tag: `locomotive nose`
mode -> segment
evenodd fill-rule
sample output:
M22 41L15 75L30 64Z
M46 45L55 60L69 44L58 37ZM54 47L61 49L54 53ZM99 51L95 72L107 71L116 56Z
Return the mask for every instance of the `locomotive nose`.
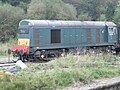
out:
M12 46L11 49L11 51L20 55L27 54L29 53L29 46L15 45L17 46Z

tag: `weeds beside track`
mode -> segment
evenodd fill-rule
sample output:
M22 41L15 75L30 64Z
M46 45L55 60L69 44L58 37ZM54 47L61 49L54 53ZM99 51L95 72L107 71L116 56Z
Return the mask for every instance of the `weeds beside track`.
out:
M7 77L9 76L0 77L1 82L0 83L0 89L7 90L7 89L12 90L50 90L54 90L58 88L63 88L67 86L69 86L81 84L87 84L91 82L96 79L107 78L115 77L120 75L120 68L119 63L120 57L114 55L104 54L100 54L98 55L86 55L76 56L70 55L66 57L62 57L54 60L47 63L34 63L30 62L25 64L28 66L28 69L24 70L20 70L15 73L14 77L12 76Z

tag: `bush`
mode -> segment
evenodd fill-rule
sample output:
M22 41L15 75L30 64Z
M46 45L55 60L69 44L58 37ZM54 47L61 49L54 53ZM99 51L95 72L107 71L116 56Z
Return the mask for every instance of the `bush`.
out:
M7 52L10 47L14 45L17 45L17 39L11 39L6 43L4 43L0 42L0 57L3 56L8 56Z

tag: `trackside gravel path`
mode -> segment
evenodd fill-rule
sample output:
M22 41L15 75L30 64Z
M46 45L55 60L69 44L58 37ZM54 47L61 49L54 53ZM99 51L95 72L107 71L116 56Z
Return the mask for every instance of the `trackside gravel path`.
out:
M119 84L120 86L120 75L119 77L111 78L104 79L96 80L92 83L87 85L80 86L74 87L67 87L63 89L56 89L59 90L103 90L100 88L107 87L111 87L116 85ZM116 89L115 90L119 90L120 90L120 89ZM106 89L104 90L110 90L108 89ZM110 89L111 90L114 90L114 89ZM113 88L114 88L115 87L113 87Z

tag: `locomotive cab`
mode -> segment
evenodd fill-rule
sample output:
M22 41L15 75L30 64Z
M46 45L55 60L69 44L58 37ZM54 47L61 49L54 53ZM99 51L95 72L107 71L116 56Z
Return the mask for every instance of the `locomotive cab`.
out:
M115 24L111 22L106 22L108 32L107 36L108 34L108 43L117 43L117 28L116 24Z
M30 31L28 27L19 25L18 32L18 45L15 45L11 47L11 51L12 51L14 56L16 56L20 57L21 60L23 60L23 59L28 57L29 52L30 40Z
M30 38L29 34L30 36L28 28L19 28L18 31L19 34L18 39L19 37L18 41L18 45L29 46L30 44Z

